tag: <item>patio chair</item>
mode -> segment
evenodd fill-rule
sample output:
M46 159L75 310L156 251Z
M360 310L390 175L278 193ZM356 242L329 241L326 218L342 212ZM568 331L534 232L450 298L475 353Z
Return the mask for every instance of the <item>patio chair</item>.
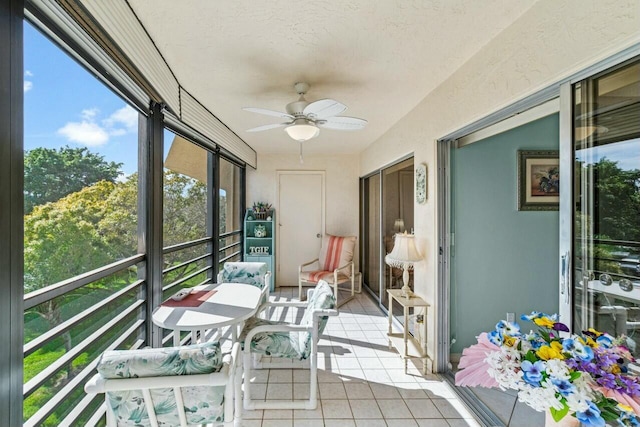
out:
M270 289L271 273L267 268L267 264L263 262L225 262L222 269L218 274L217 279L217 283L241 283L250 284L258 287L263 290L263 298L264 302L268 301Z
M97 367L98 373L85 384L85 393L105 393L107 426L167 426L218 425L233 426L234 412L239 420L241 412L240 400L236 399L234 411L235 376L241 377L241 367L238 360L240 345L236 342L230 354L222 356L219 342L209 342L190 346L107 351L99 359Z
M318 258L312 261L307 262L299 266L299 292L298 299L303 300L302 289L303 283L317 284L321 280L326 281L329 285L333 287L337 302L338 300L339 284L346 283L350 283L350 297L337 303L338 307L345 303L354 297L355 293L355 277L354 264L353 260L356 238L355 236L340 236L326 235L323 239L320 254ZM313 270L305 270L305 268L317 263L318 268Z
M245 410L260 409L306 409L311 410L317 408L317 347L319 335L323 332L329 316L337 316L338 312L335 308L335 297L329 285L324 281L320 281L314 289L308 290L308 302L269 302L267 306L282 307L304 307L305 311L300 324L266 320L255 317L248 320L239 340L243 347L244 393L243 401ZM274 363L265 363L254 360L262 356L269 356L273 358L286 358L294 361L293 367L309 368L310 374L309 400L251 400L251 370L263 368L291 368L292 364ZM240 390L240 380L237 376L236 390Z

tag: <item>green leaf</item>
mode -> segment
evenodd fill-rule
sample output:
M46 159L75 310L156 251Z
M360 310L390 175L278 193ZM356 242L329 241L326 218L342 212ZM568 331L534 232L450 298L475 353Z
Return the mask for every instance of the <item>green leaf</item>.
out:
M575 371L570 373L570 379L569 381L573 383L576 379L580 378L582 374L580 373L582 372Z
M567 402L563 402L563 409L559 410L557 410L554 408L550 408L550 411L553 418L556 422L560 421L564 416L568 414L569 408L569 406L565 403Z

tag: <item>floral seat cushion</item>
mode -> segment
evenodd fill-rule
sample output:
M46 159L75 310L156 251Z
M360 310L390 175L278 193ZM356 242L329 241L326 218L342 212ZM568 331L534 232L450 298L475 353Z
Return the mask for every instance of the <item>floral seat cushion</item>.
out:
M269 331L257 333L251 341L251 352L263 354L275 357L307 359L311 352L312 333L305 331ZM335 298L331 289L325 281L321 281L316 287L306 309L300 324L306 326L311 326L313 321L313 311L317 309L335 309ZM288 325L286 322L273 321L252 317L245 324L240 340L243 346L248 332L257 326L268 325ZM328 316L322 316L319 322L318 335L322 334L328 320Z
M267 268L267 264L262 262L226 262L223 267L222 274L222 282L227 283L246 283L261 288L265 287L265 277L268 270Z
M105 379L114 379L199 374L218 372L222 366L222 358L219 342L209 342L190 346L163 348L152 348L136 350L118 350L105 352L98 363L97 370ZM181 388L188 425L218 422L222 422L224 417L224 386L197 386ZM150 426L149 419L143 395L140 390L107 392L107 401L114 415L118 426ZM180 425L173 388L150 389L151 397L160 426L171 426Z

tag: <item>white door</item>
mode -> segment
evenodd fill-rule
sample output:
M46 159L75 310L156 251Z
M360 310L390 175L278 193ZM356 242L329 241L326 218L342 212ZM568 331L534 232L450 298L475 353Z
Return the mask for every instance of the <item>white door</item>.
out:
M324 232L324 171L278 171L278 217L277 249L276 261L277 265L276 286L298 286L298 268L300 264L310 261L318 257Z

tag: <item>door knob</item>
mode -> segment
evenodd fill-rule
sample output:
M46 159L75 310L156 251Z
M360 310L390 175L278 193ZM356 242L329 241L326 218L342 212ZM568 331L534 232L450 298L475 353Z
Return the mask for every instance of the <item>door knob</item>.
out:
M319 233L315 236L318 238L322 237L321 236L321 234Z

